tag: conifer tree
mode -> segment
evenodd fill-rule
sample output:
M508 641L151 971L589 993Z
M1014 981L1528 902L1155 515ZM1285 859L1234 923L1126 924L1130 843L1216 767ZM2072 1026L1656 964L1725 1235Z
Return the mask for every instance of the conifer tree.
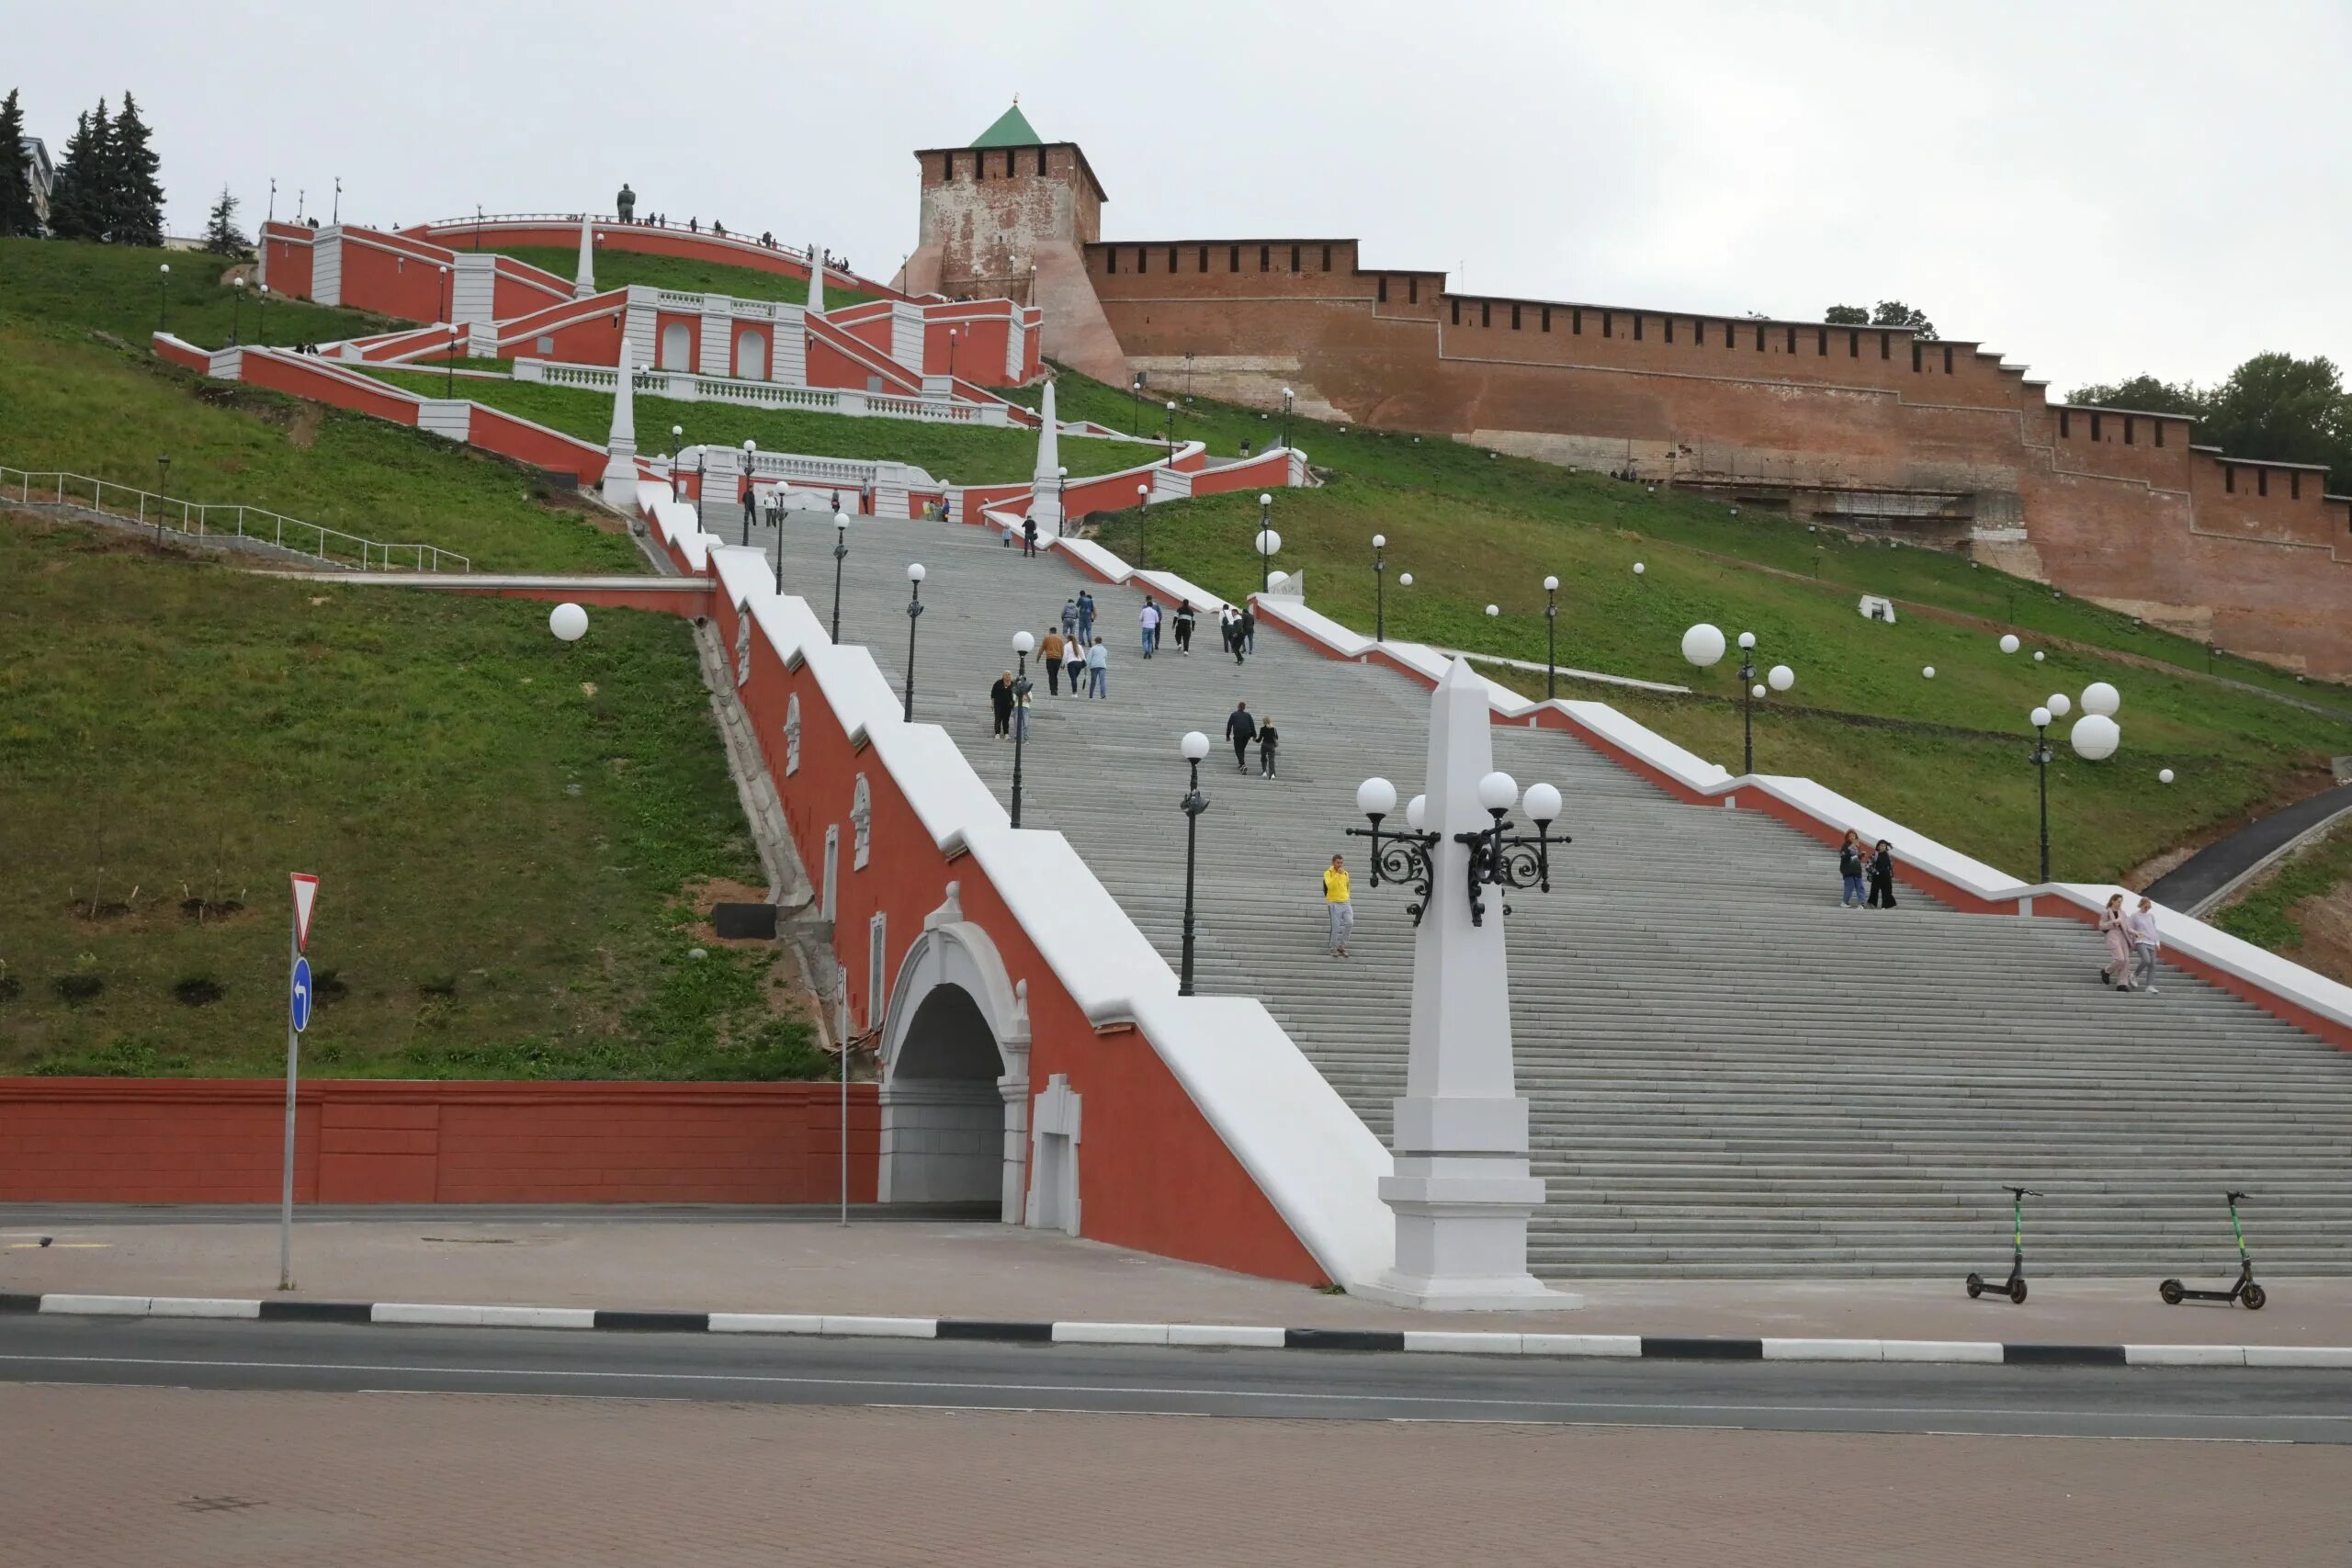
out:
M24 122L17 91L12 88L0 103L0 237L32 236L41 231L25 152Z
M164 243L163 190L156 177L160 161L151 147L151 132L141 118L133 96L127 90L113 127L108 160L107 240L114 243L159 248Z
M252 255L252 246L235 221L239 202L224 184L219 198L210 210L204 238L204 250L210 254L235 258L246 257Z
M105 238L103 206L107 163L112 136L103 98L94 115L88 110L77 115L75 129L55 170L51 194L50 229L54 237L94 242Z

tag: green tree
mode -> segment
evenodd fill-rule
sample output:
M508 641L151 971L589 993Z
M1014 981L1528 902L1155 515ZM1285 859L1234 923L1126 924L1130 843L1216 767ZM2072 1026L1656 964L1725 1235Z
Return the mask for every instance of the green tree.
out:
M1938 335L1935 327L1923 311L1898 300L1883 300L1877 303L1870 325L1909 329L1920 339L1934 340Z
M158 181L159 159L151 146L151 132L141 117L133 96L126 90L114 125L107 186L108 221L107 237L111 243L149 247L161 247L164 237L163 213L164 192Z
M25 141L24 120L17 90L12 88L0 103L0 237L35 236L41 231L30 176L23 149Z
M1857 326L1871 324L1870 311L1862 307L1840 304L1827 308L1823 319L1826 324Z
M95 110L78 114L75 129L55 170L51 200L50 231L58 238L95 241L106 238L104 206L107 163L110 156L111 131L104 98Z
M2324 355L2301 360L2288 353L2259 354L2245 361L2211 392L2203 420L2206 438L2231 455L2284 462L2324 464L2331 468L2335 491L2352 482L2352 399L2347 399L2337 366Z
M224 184L219 198L210 210L204 237L204 250L209 254L236 258L249 257L252 254L251 243L239 228L235 220L239 202Z
M2205 419L2209 396L2190 383L2170 384L2154 376L2143 373L2112 384L2090 384L2075 389L2065 400L2072 403L2152 412L2177 414L2200 420Z

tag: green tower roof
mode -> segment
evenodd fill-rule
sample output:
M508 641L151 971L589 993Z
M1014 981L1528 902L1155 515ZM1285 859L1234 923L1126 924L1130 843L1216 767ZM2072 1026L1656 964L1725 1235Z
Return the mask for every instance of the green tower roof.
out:
M1020 109L1016 98L1013 105L969 144L975 149L1039 145L1043 141Z

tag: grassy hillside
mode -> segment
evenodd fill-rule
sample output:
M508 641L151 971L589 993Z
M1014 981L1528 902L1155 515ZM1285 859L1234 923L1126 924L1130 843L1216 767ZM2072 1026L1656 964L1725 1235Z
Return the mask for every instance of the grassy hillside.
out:
M684 427L685 442L736 446L751 438L765 450L863 459L890 459L917 465L939 479L961 483L1026 482L1034 474L1037 440L1035 432L1008 428L937 424L918 421L843 416L806 411L765 409L707 401L685 402L639 394L633 402L640 451L667 452L673 425ZM537 383L477 378L459 385L460 395L602 445L610 431L613 400L609 393ZM1065 437L1060 446L1061 460L1077 474L1110 471L1149 460L1151 452L1129 443ZM440 396L446 381L438 372L372 369L369 373L412 390Z
M0 1073L275 1074L282 1063L288 871L322 876L311 950L322 1002L305 1041L306 1071L339 1076L773 1078L817 1072L802 1026L777 1013L768 953L711 949L698 960L683 898L699 878L758 879L683 621L648 614L600 611L580 644L553 641L540 604L266 580L86 532L14 519L0 534L0 820L15 825L0 893ZM199 915L186 900L243 906Z
M2045 696L2107 679L2123 693L2124 749L2107 764L2085 764L2064 747L2052 781L2053 872L2064 878L2114 877L2177 843L2326 783L2325 757L2352 749L2352 697L2233 659L2211 680L2198 645L1946 554L1864 543L1695 498L1484 453L1453 442L1294 422L1294 441L1333 477L1322 489L1277 494L1278 570L1305 570L1310 604L1365 631L1374 624L1371 536L1387 536L1389 635L1538 662L1545 659L1543 578L1561 578L1560 664L1693 686L1690 698L1633 696L1602 685L1564 685L1563 694L1602 698L1735 771L1740 764L1736 662L1694 671L1679 656L1680 633L1697 620L1758 635L1762 666L1786 661L1798 674L1794 690L1758 707L1758 770L1807 774L1946 842L2018 874L2035 869L2035 808L2024 714ZM1149 555L1227 595L1257 586L1255 496L1234 495L1153 510ZM1227 451L1259 421L1254 412L1197 404L1177 425ZM1070 413L1128 424L1125 395L1066 375L1057 401ZM1104 520L1103 542L1134 559L1137 522L1129 513ZM1903 607L1892 626L1860 617L1862 592L1894 596ZM1496 677L1541 696L1544 675L1487 666ZM2013 628L2026 650L2002 656L1995 639Z
M597 287L607 289L635 284L684 292L728 294L738 298L804 304L807 299L807 280L749 267L730 265L692 258L649 254L599 248L594 269ZM569 280L577 275L577 245L566 247L503 246L503 254ZM836 276L829 274L825 302L829 310L858 302L871 296L842 287Z
M400 325L365 312L322 307L294 299L276 299L265 306L257 290L239 292L221 280L232 264L221 257L187 253L49 240L0 239L0 312L102 330L142 349L160 324L185 340L207 346L227 345L236 327L240 342L284 344L334 340ZM171 266L167 290L158 267Z

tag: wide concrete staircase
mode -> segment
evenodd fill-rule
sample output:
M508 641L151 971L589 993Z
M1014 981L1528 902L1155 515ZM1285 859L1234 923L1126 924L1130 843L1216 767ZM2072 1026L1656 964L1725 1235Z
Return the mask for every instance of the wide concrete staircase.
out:
M1562 788L1573 845L1555 854L1554 891L1514 894L1509 949L1520 1088L1533 1101L1535 1165L1551 1195L1532 1227L1533 1266L1550 1278L2006 1273L2010 1180L2043 1190L2026 1218L2031 1273L2227 1275L2235 1269L2222 1191L2248 1188L2247 1225L2258 1264L2279 1272L2352 1272L2352 1057L2205 984L2167 969L2154 996L2116 995L2095 982L2103 947L2074 921L1962 915L1909 893L1893 912L1840 909L1834 852L1758 813L1681 805L1561 733L1497 728L1497 766ZM1190 659L1138 655L1136 591L1096 588L1113 661L1110 701L1052 696L1039 677L1024 763L1024 826L1060 829L1173 965L1183 899L1182 732L1210 734L1198 881L1199 989L1257 996L1384 1141L1404 1076L1412 933L1402 888L1370 889L1354 786L1376 772L1408 797L1420 788L1429 696L1401 675L1326 660L1270 627L1246 666L1218 655L1211 624ZM904 676L908 560L929 566L916 661L916 718L944 725L1001 798L1009 798L1013 748L992 738L987 693L1022 626L1039 634L1085 580L1053 556L1031 560L960 525L859 523L843 581L842 640L868 642L895 685ZM786 581L826 615L834 580L830 520L810 515L785 529ZM1238 775L1221 728L1238 699L1283 733L1280 780ZM1337 850L1356 872L1358 930L1350 959L1327 956L1318 873Z

